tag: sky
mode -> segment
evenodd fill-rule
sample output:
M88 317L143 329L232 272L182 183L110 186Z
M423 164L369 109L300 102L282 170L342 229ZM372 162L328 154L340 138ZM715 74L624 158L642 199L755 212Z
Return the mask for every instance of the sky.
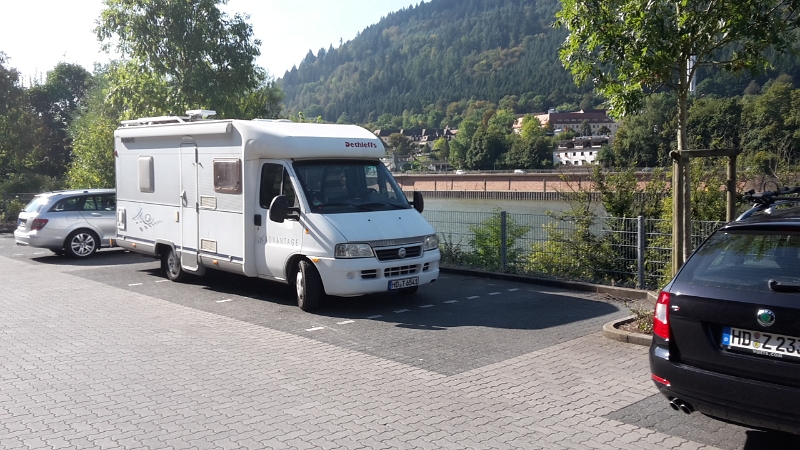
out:
M294 65L299 65L310 49L316 54L319 48L338 47L340 40L346 42L352 39L361 31L390 13L419 3L419 0L230 0L222 8L227 14L244 13L251 15L248 21L253 27L254 37L262 41L261 54L256 63L278 79ZM4 66L17 69L22 75L23 83L27 85L31 79L44 81L47 72L60 62L76 63L93 72L94 62L105 63L114 56L103 52L93 32L95 22L104 6L102 0L0 0L0 52L4 52L9 59Z

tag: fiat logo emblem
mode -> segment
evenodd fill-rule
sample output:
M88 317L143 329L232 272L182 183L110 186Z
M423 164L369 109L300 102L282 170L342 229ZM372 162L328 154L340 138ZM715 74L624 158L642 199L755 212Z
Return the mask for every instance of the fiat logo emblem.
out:
M760 325L766 327L771 326L775 321L775 314L771 310L765 309L760 309L757 314L757 319Z
M404 248L400 248L398 251L398 255L401 259L406 257L407 253L406 249Z

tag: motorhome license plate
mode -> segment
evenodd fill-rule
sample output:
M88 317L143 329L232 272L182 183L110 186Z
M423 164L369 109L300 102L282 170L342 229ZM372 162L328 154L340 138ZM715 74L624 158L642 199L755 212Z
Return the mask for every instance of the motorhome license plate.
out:
M778 358L782 358L786 357L800 359L800 338L776 334L730 327L724 327L722 333L722 345L729 349L745 350L755 354L763 355Z
M397 280L393 280L389 282L389 290L401 289L420 285L419 284L419 277L412 277L414 278L409 278Z

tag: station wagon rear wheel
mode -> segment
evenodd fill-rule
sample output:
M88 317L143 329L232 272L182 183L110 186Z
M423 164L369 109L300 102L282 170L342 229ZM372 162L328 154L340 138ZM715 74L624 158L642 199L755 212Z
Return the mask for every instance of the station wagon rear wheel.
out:
M317 270L309 261L301 260L298 264L295 279L298 306L304 311L312 311L318 307L324 291L321 279Z
M93 231L86 230L77 230L70 233L65 242L65 250L66 254L73 258L79 259L83 258L87 258L91 256L98 250L99 244L99 240Z

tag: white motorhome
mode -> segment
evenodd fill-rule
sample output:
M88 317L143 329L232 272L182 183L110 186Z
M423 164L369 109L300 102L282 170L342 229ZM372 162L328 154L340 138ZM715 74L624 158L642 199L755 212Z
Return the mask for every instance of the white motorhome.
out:
M115 132L117 207L117 242L120 247L159 258L167 278L179 282L188 273L202 275L207 267L296 285L298 306L307 311L316 308L322 295L351 296L392 291L409 294L438 278L440 253L434 229L421 215L423 200L417 191L410 203L379 157L384 157L384 146L376 136L361 127L349 125L294 123L284 120L204 120L214 111L189 111L187 117L156 117L125 121Z

